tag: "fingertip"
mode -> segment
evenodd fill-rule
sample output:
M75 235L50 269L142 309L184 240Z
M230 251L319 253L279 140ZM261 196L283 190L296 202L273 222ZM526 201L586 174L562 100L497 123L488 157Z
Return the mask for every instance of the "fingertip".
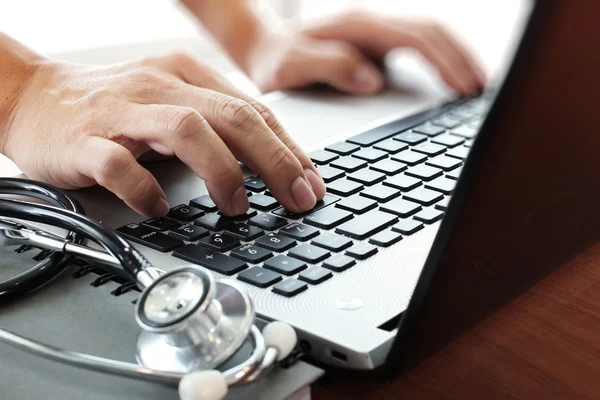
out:
M352 81L353 87L357 92L364 93L374 93L379 91L382 89L384 81L383 77L380 71L373 66L367 63L360 63L354 70L352 76Z
M245 186L243 184L233 193L231 201L231 207L233 215L234 216L243 214L247 212L249 208L249 202Z
M304 171L308 181L312 188L313 192L317 199L317 200L321 200L325 195L326 189L324 181L319 173L307 168Z
M314 193L312 188L307 180L302 176L298 176L293 182L291 186L291 192L294 200L299 211L307 211L311 209L315 206L317 199Z
M169 207L168 202L165 197L159 197L152 208L151 212L153 217L163 217L167 215L169 211Z

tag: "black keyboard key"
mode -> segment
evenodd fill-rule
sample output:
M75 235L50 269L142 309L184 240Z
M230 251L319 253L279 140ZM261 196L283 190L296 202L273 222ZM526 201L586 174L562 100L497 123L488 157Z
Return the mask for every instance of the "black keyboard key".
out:
M385 203L401 194L400 190L393 188L389 186L379 185L369 187L363 190L360 195L364 197L370 198L379 202Z
M258 267L254 267L240 273L237 277L237 279L250 284L261 288L265 288L272 285L277 282L281 281L283 279L281 275L263 268Z
M363 185L357 182L351 181L347 179L341 179L331 183L327 185L327 191L336 195L346 197L351 195L357 193L365 187Z
M266 186L260 177L249 177L244 180L245 188L253 192L262 192L266 190Z
M460 146L452 149L448 151L445 155L451 157L463 160L466 159L470 151L469 147L464 146Z
M339 197L337 197L327 194L322 198L324 199L319 200L311 210L307 212L301 213L295 213L287 210L282 207L273 211L273 214L279 215L283 217L296 220L302 218L330 205L340 200Z
M432 142L438 144L443 145L449 147L455 147L465 142L464 138L458 137L460 136L450 135L441 135L437 137L432 139Z
M406 175L418 178L427 181L432 180L440 176L442 176L443 172L441 169L436 168L426 165L418 165L408 169L405 173Z
M345 172L342 170L328 166L319 166L318 170L325 183L329 183L345 176Z
M366 259L376 254L378 252L378 248L368 243L359 243L352 247L346 251L346 255L350 256L357 259L362 260Z
M278 234L270 233L256 240L255 244L273 251L278 252L283 252L288 250L296 245L297 243L296 241L288 237Z
M249 208L244 214L228 217L232 222L235 221L244 221L252 217L257 215L258 213L257 211L251 208ZM223 216L223 215L220 211L218 214Z
M308 154L312 161L316 164L320 165L324 165L330 163L330 162L339 158L339 155L325 150L316 150L309 153Z
M428 143L423 143L419 145L412 148L413 151L425 154L430 157L433 157L443 153L446 151L446 147L438 144L427 142Z
M190 244L172 253L174 257L199 265L224 275L233 275L247 268L247 264L243 261L194 244Z
M362 214L377 207L377 202L374 200L359 196L353 196L340 200L336 205L336 207L346 210L350 211L356 214Z
M240 224L231 224L226 227L226 232L244 241L251 241L256 239L264 235L265 233L264 231L256 227L250 225L246 223L242 223Z
M454 189L456 184L456 180L449 179L444 177L441 177L425 184L425 188L437 191L450 196Z
M404 198L411 201L416 202L425 206L428 206L433 204L440 200L444 197L441 193L424 188L418 188L405 194Z
M277 200L270 196L267 196L263 194L257 194L249 197L249 202L252 207L259 210L267 211L275 208L279 206Z
M402 218L408 217L416 213L422 209L421 205L404 199L399 198L391 201L383 205L381 205L380 210L386 212L396 215Z
M312 264L315 264L329 257L330 255L329 251L319 247L309 244L303 244L298 246L291 249L288 253L289 256L305 261Z
M386 230L378 233L369 239L369 243L382 247L388 247L398 242L402 239L402 235L396 232L390 230Z
M212 212L217 210L217 207L210 197L209 195L204 195L191 200L190 201L190 205L194 207L199 208L207 212Z
M447 129L452 129L456 127L462 123L459 119L453 118L450 116L443 116L441 117L436 119L432 121L432 124L437 125L443 127Z
M250 244L246 244L231 251L230 255L243 260L250 263L254 264L259 263L273 256L273 254L269 251L261 247Z
M439 107L433 108L381 126L375 128L348 139L349 142L361 145L362 146L368 146L388 138L399 132L402 132L413 127L421 124L451 109L453 105L450 104Z
M372 148L364 148L356 152L351 155L352 156L366 161L372 163L379 161L387 157L388 155L386 152Z
M305 223L322 229L331 229L346 221L350 220L354 216L349 212L337 208L329 207L320 210L305 217L304 220ZM279 231L283 233L283 230Z
M178 239L192 242L200 239L204 237L209 235L210 232L206 229L198 226L193 225L191 222L187 224L183 224L177 227L170 230L169 235Z
M293 223L281 229L280 228L279 233L292 238L299 241L306 241L311 239L319 235L319 231L313 227L298 223Z
M333 144L326 147L325 146L325 150L336 153L340 155L348 155L362 148L358 145L347 142L339 142Z
M472 126L462 126L452 130L449 134L454 135L469 139L476 137L478 132L478 128L476 127L472 127L475 125L470 125Z
M391 160L387 159L378 162L370 166L370 169L390 175L394 175L401 172L407 168L405 164Z
M304 262L288 256L284 255L279 255L265 261L263 267L287 276L295 274L307 268L307 264Z
M335 272L341 272L351 267L356 264L355 259L343 254L337 254L327 260L323 262L322 266Z
M420 143L424 142L427 140L427 136L414 132L404 132L394 137L394 140L396 140L412 145L416 145Z
M238 239L234 237L226 234L216 233L201 239L198 244L202 245L211 249L216 250L221 252L225 252L231 250L240 245L240 243Z
M425 124L419 126L412 129L412 131L429 136L434 136L439 135L445 132L445 129L441 127L434 125L429 124Z
M117 229L117 231L131 241L141 244L158 251L163 252L168 252L184 245L184 242L180 240L138 224L129 224Z
M397 224L392 227L393 231L399 232L405 235L410 235L422 229L423 229L424 225L420 222L413 219L403 219L405 220L400 220Z
M425 164L439 168L445 171L449 171L456 168L462 164L462 161L458 159L449 157L445 155L443 155L428 160Z
M179 221L188 222L193 220L203 215L203 211L198 208L183 204L181 204L170 209L168 216Z
M382 142L378 143L372 147L376 149L385 151L389 153L394 154L400 151L408 149L408 144L398 141L391 139L389 139Z
M142 225L151 229L162 232L163 231L168 230L179 225L178 221L158 217L160 218L153 218L142 222Z
M451 179L458 180L460 175L462 171L462 168L459 168L455 169L446 174L446 178L447 177Z
M392 156L392 160L401 162L410 166L413 166L421 163L427 159L427 156L422 154L410 151L404 151Z
M344 223L336 229L337 233L357 239L364 239L378 232L395 223L398 219L396 216L376 210L373 210L358 216L351 220Z
M334 161L330 165L333 167L343 170L347 172L353 172L359 169L363 168L367 166L367 162L363 160L349 156L346 156Z
M194 223L196 225L201 226L212 231L220 231L225 229L229 225L233 222L232 218L228 217L215 213L210 213L212 214L207 214L195 220Z
M306 270L301 272L298 277L298 279L309 283L315 285L320 283L332 277L333 276L332 272L321 267L313 266Z
M380 172L375 171L368 169L362 169L347 176L348 179L358 182L366 186L370 186L379 182L383 181L386 177L386 175Z
M278 283L274 286L272 290L274 293L282 295L286 297L291 297L296 295L302 292L308 288L308 285L305 283L296 279L290 278Z
M339 252L349 247L353 244L352 240L344 236L339 235L332 233L327 233L314 239L311 243L315 245L326 249L335 252Z
M413 217L416 220L421 221L425 223L430 224L442 219L444 215L444 212L433 208L425 208Z
M276 230L282 228L288 224L287 220L274 215L265 213L266 214L261 214L252 218L247 222L252 225L253 225L265 230L270 231Z
M446 197L442 200L439 202L435 204L435 209L443 211L446 211L448 207L450 199L449 195L448 197Z
M384 185L399 189L404 192L406 192L414 189L422 184L421 180L416 178L404 175L400 175L389 178L383 182L383 186Z

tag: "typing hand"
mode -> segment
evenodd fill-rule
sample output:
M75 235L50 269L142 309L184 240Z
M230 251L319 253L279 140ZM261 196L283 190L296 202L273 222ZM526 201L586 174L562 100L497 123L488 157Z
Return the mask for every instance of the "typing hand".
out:
M435 23L395 17L381 16L362 11L348 13L329 18L313 25L294 31L274 31L261 35L246 56L242 66L263 91L301 87L317 83L328 84L342 91L354 94L372 94L382 89L384 82L383 74L371 60L382 59L392 48L411 47L420 52L438 71L443 80L460 94L470 94L482 88L485 82L484 73L473 57L461 43L443 27Z
M138 157L152 150L163 155L178 157L205 181L212 199L226 215L241 214L248 209L248 201L238 160L260 175L278 201L290 210L303 211L310 209L325 193L324 183L308 156L297 146L270 111L263 105L241 94L212 70L186 55L178 54L109 66L94 67L46 61L38 66L12 114L5 138L5 152L28 177L69 189L91 186L97 183L113 192L137 212L147 216L158 216L168 213L168 204L164 193L151 173L138 163Z

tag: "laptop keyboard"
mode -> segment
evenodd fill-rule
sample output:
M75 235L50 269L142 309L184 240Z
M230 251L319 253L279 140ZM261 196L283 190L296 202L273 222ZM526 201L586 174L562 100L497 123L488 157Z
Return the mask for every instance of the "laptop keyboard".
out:
M245 179L251 208L246 214L232 218L221 215L208 195L204 195L172 208L166 218L154 218L138 224L129 224L116 230L132 241L162 252L171 252L172 256L287 297L294 296L351 268L357 268L361 262L377 253L380 248L392 246L423 228L442 219L469 150L492 100L490 96L484 95L474 99L459 101L381 126L309 154L326 182L327 195L309 212L299 214L286 211L270 194L259 176Z

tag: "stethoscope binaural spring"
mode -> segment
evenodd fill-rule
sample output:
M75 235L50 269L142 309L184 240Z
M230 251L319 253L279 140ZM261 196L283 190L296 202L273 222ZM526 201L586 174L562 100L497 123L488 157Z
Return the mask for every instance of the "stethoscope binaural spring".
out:
M0 341L42 357L95 371L170 385L178 385L181 399L220 399L226 395L228 386L255 381L267 373L291 353L297 341L293 328L283 322L271 322L261 331L254 325L255 315L253 304L247 293L233 281L216 279L205 269L192 265L183 266L165 273L154 267L133 247L110 229L84 216L83 209L77 202L52 186L22 179L0 179L0 196L15 195L32 197L49 202L52 206L5 198L0 200L0 246L32 245L53 251L48 258L19 276L0 283L0 297L14 297L36 289L49 282L62 271L70 259L75 256L91 261L121 267L143 290L136 307L135 319L142 329L138 335L135 355L138 365L70 351L34 341L0 328ZM245 361L223 372L215 369L232 357L247 340L252 342L253 352ZM24 221L45 224L64 229L69 233L63 237L32 226ZM83 246L84 239L90 239L101 245L106 252Z

